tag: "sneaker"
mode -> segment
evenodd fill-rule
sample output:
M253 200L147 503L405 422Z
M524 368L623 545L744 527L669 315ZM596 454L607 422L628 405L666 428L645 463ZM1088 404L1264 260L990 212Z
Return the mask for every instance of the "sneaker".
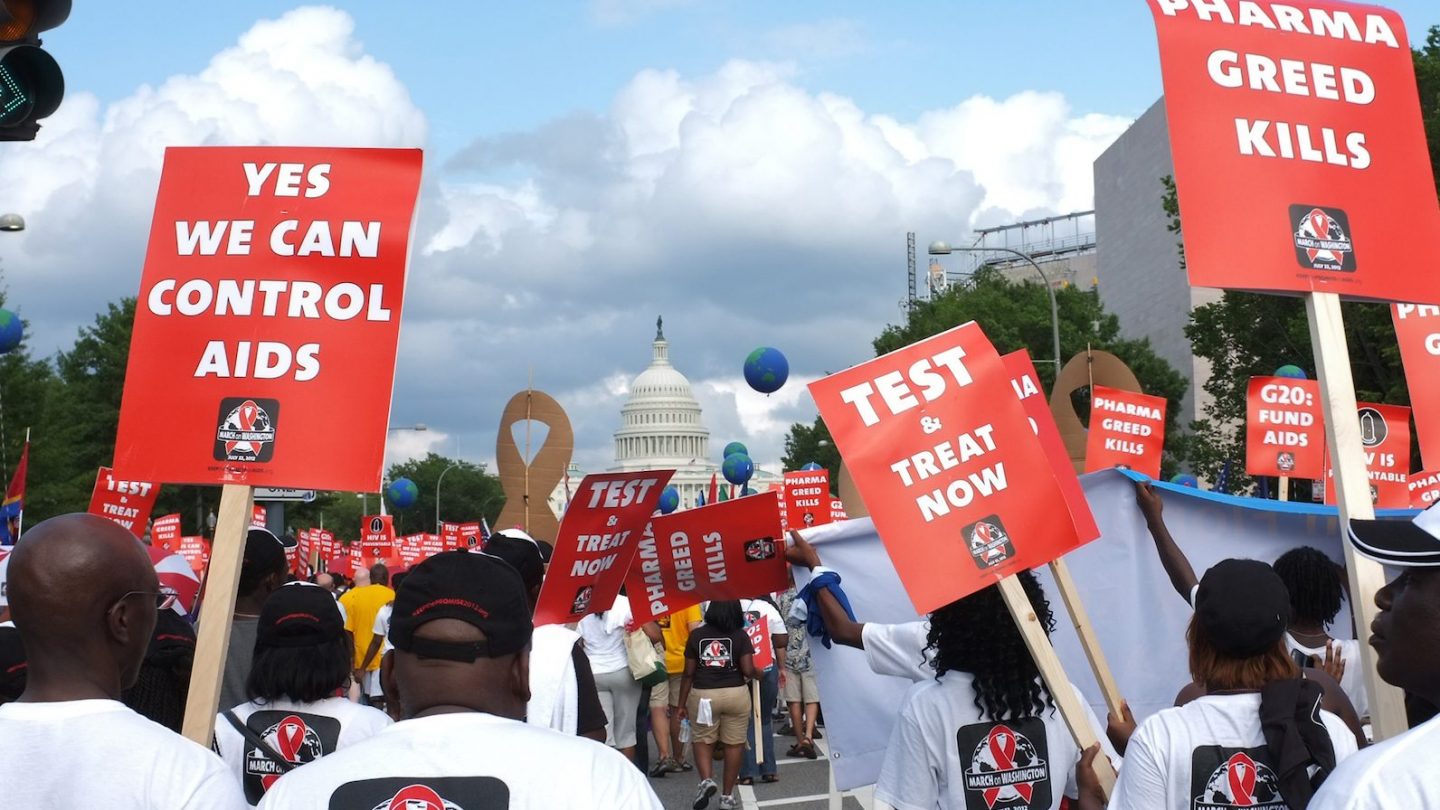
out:
M700 782L698 786L696 797L692 805L693 810L705 810L709 805L710 800L718 790L718 784L712 779L705 779Z
M727 795L720 798L718 806L720 810L739 810L740 806L740 802L732 795Z

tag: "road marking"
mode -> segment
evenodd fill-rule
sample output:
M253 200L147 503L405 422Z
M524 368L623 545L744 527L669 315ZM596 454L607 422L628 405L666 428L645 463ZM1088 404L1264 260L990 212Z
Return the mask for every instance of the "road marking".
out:
M772 799L758 802L757 807L768 807L811 802L824 801L829 798L829 794L816 794L812 795Z

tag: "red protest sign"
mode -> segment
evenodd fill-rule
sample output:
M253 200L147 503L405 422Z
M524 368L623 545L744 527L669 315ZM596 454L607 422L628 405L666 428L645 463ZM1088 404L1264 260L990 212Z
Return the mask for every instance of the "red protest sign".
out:
M116 479L110 467L100 467L87 512L109 519L130 531L138 537L142 537L160 487L150 482L128 481Z
M1085 472L1123 466L1154 478L1159 476L1164 442L1166 402L1165 398L1095 385L1092 389L1091 411L1088 431Z
M386 558L394 554L396 537L393 525L393 516L385 515L362 516L359 548L363 557Z
M470 522L468 523L459 524L459 548L475 548L481 546L481 524L478 522Z
M252 528L267 528L267 508L259 504L252 505L252 516L250 526Z
M554 550L533 617L536 625L571 622L591 613L609 609L619 592L636 551L640 535L656 510L660 497L675 470L654 470L637 472L591 474L584 478L565 512L555 537Z
M640 538L638 552L625 581L635 623L639 625L707 600L749 598L785 589L787 576L783 541L773 536L778 526L778 493L766 492L654 518Z
M197 574L203 571L208 563L210 552L210 542L203 537L195 536L178 537L176 552L183 556Z
M1080 542L1084 543L1099 537L1100 533L1064 442L1041 386L1028 351L1022 349L1005 355L1001 358L1011 379L1012 390L1020 401L1028 419L1051 465L1051 471L1063 494Z
M848 515L844 507L842 499L837 498L832 498L830 502L830 508L831 522L836 522L843 521L848 519Z
M764 670L774 664L774 653L771 638L771 631L768 625L768 620L759 611L745 611L745 630L753 649L753 664L757 670Z
M151 545L173 552L178 550L181 537L181 517L178 513L163 516L155 519L150 528Z
M1433 466L1440 465L1440 306L1404 304L1392 305L1392 315L1414 416L1422 464Z
M1410 496L1410 504L1411 508L1427 509L1440 499L1440 471L1421 471L1409 476L1406 486Z
M832 522L831 500L828 469L808 471L794 471L784 473L784 492L783 525L807 528Z
M1358 402L1357 416L1359 420L1372 502L1378 508L1409 508L1411 501L1408 485L1408 475L1411 465L1410 430L1409 425L1410 407ZM1327 451L1325 475L1325 504L1335 504L1335 490L1329 456Z
M1293 477L1315 479L1324 474L1326 440L1318 381L1277 377L1251 377L1247 391L1246 453L1246 471L1248 475Z
M411 224L420 181L420 150L251 147L171 147L166 151L139 294L117 436L115 469L126 478L165 482L300 487L355 491L378 491L391 394Z
M1348 296L1405 301L1438 300L1433 274L1412 272L1407 268L1440 266L1440 240L1396 238L1395 233L1440 234L1440 222L1407 34L1399 14L1377 7L1325 0L1286 3L1150 0L1158 37L1174 171L1183 221L1187 268L1192 286L1288 292L1333 292Z
M1013 391L1005 366L978 325L971 322L810 384L812 394L917 611L928 612L1015 573L1047 562L1080 544L1072 521L1053 519L1065 500L1049 461Z

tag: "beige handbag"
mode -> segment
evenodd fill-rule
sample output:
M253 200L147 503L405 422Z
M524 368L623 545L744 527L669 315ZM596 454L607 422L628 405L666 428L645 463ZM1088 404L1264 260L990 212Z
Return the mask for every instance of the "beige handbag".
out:
M654 645L643 632L638 630L627 633L625 639L629 668L635 680L645 686L654 686L665 681L669 677L664 663L657 654Z

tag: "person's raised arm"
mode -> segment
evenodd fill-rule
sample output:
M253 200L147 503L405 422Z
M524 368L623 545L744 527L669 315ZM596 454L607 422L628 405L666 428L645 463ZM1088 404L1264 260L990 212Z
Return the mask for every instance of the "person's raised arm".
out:
M847 646L863 649L863 623L852 620L836 598L827 590L820 590L817 594L817 601L825 627L834 642ZM791 544L786 551L786 558L791 564L812 570L821 564L818 553L813 546L796 532L790 531Z
M1189 604L1193 590L1198 584L1198 579L1190 563L1172 537L1163 520L1163 500L1148 482L1137 482L1135 486L1136 492L1136 502L1145 520L1150 534L1154 542L1161 562L1175 590Z

